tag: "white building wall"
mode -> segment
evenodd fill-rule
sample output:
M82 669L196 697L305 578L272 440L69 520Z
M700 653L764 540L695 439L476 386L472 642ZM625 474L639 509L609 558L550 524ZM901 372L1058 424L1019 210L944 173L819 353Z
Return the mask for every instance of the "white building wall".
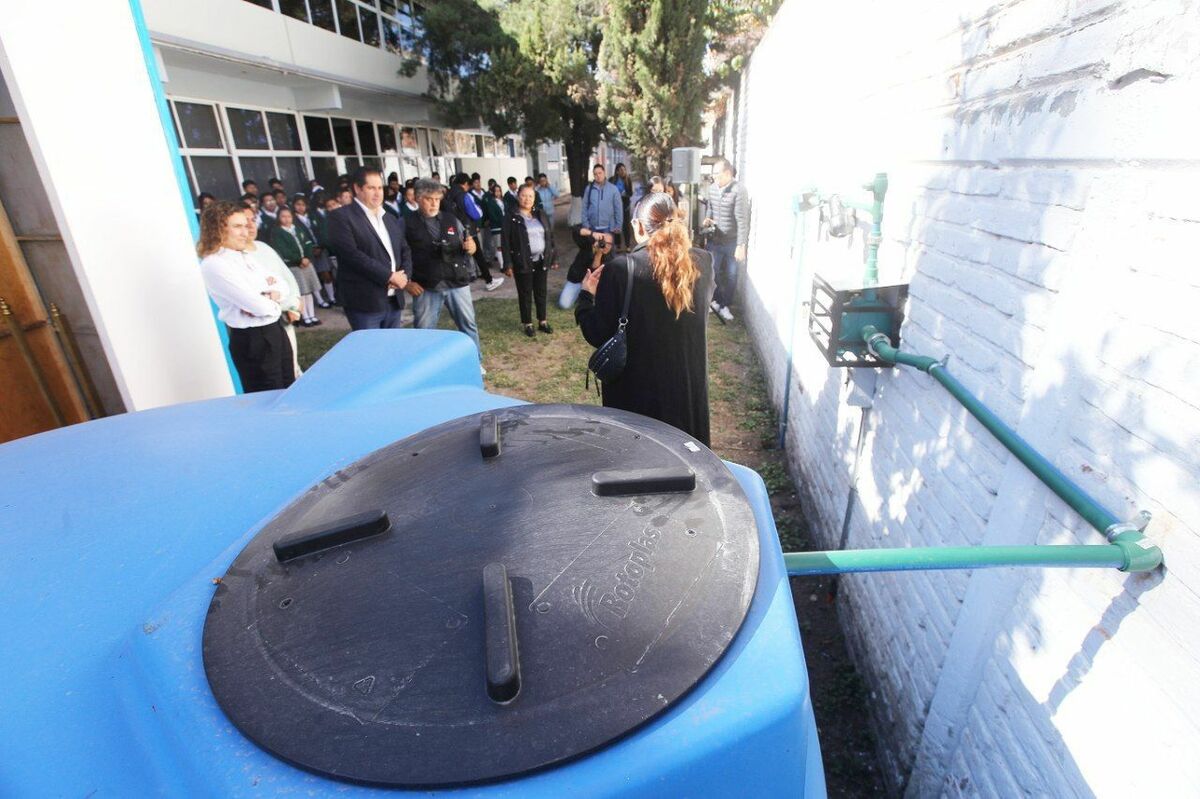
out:
M462 157L457 159L460 171L468 174L479 173L484 188L486 189L489 179L493 179L502 184L507 192L507 178L512 175L519 181L523 181L525 177L531 173L528 157L514 158L501 157L483 158ZM450 175L443 175L444 180L449 181Z
M339 90L332 96L337 102L331 105L314 104L309 100L312 82L299 86L293 85L296 81L276 75L264 76L263 71L255 69L253 75L229 75L216 73L211 69L212 63L193 63L183 67L178 63L182 56L168 48L164 55L166 79L164 90L172 97L214 101L248 107L306 111L328 111L343 117L391 121L407 124L439 124L432 102L388 94ZM357 44L363 51L371 49L361 44Z
M1200 329L1194 309L1200 301L1200 135L1200 7L1195 0L1050 0L893 3L857 0L832 6L788 0L753 59L739 98L739 164L753 199L754 218L743 306L780 404L789 391L788 448L821 545L836 548L845 514L860 419L867 427L847 547L1102 542L1102 538L1039 483L928 377L908 369L878 372L869 413L848 405L847 372L829 369L806 332L811 275L854 278L862 275L865 223L852 239L828 239L813 212L796 217L793 200L803 186L865 198L860 186L880 170L890 174L880 261L884 279L912 283L902 341L906 349L949 359L952 372L1078 483L1123 518L1147 508L1155 515L1147 533L1164 550L1167 566L1158 574L1028 570L866 575L844 578L840 596L848 640L867 680L888 781L913 795L1193 795L1200 782L1200 544L1200 461Z
M54 21L54 46L30 32L45 29L47 11L34 3L0 1L0 66L74 272L126 410L130 411L231 394L232 382L197 265L186 209L178 192L174 169L128 0L98 0L78 6ZM88 79L66 79L72 64L88 65ZM136 163L122 156L137 153Z

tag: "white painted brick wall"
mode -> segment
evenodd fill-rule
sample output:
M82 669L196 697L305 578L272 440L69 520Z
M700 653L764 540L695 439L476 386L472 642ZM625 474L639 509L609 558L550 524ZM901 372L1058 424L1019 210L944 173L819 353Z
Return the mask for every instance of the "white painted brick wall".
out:
M788 392L788 454L821 545L837 546L849 492L860 416L844 371L829 369L807 336L807 300L813 275L854 279L863 271L865 221L850 240L829 239L812 213L797 221L792 199L803 186L865 198L860 186L881 170L891 177L879 261L885 282L910 282L904 348L949 359L951 372L1118 516L1153 511L1149 535L1163 548L1168 566L1148 577L1096 571L998 571L861 575L843 579L839 606L849 645L867 680L886 778L896 793L960 796L1194 795L1200 772L1200 490L1200 54L1200 0L970 0L966 2L855 0L830 5L788 0L753 58L739 94L738 162L755 207L743 308L779 406ZM877 376L847 546L1100 543L1103 539L1033 478L927 375L886 369ZM791 383L783 385L791 346Z

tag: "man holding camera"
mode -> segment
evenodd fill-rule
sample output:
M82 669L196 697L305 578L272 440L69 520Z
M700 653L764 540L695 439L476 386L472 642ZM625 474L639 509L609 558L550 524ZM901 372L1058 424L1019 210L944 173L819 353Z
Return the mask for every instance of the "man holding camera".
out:
M414 328L436 329L442 306L446 306L458 329L473 340L482 358L473 304L469 286L472 275L469 259L476 253L476 245L454 213L439 211L444 192L442 185L431 180L417 180L415 191L419 212L405 227L407 242L412 254L412 274L404 290L413 298Z
M573 236L579 249L567 273L565 282L558 302L560 309L569 310L574 306L582 287L582 283L587 273L601 263L607 264L612 257L614 237L612 233L603 231L594 231L585 227L577 226L572 229Z

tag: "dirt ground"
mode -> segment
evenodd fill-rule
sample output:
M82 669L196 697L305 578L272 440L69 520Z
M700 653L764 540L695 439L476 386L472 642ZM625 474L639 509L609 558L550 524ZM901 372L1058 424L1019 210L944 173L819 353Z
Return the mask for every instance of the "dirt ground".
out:
M566 230L566 202L558 203L555 239L563 268L550 273L548 320L554 332L526 338L519 322L515 287L511 279L494 292L486 292L477 280L472 289L487 375L484 379L487 390L532 402L600 404L594 388L585 388L585 369L591 349L576 329L572 313L558 309L556 302L575 249ZM792 578L791 586L807 664L830 797L880 796L884 792L875 761L876 746L868 723L863 686L846 652L829 578ZM784 552L811 548L803 509L787 471L783 452L776 447L777 419L767 397L762 369L744 326L737 319L726 326L710 315L709 334L709 366L712 449L722 458L756 469L766 482ZM349 331L342 313L335 308L321 311L322 327L298 330L301 367L305 369ZM447 315L442 314L441 327L454 329Z

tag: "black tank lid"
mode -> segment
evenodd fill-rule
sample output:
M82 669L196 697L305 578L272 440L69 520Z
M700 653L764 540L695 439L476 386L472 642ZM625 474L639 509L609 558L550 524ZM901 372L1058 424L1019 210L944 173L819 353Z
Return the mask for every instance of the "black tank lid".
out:
M205 673L221 708L241 731L270 753L325 776L388 786L436 787L508 778L596 750L661 713L696 684L721 656L744 620L756 584L759 552L752 508L732 474L713 453L673 427L636 415L589 406L521 406L457 419L385 447L315 485L270 522L240 553L215 591L203 632Z

